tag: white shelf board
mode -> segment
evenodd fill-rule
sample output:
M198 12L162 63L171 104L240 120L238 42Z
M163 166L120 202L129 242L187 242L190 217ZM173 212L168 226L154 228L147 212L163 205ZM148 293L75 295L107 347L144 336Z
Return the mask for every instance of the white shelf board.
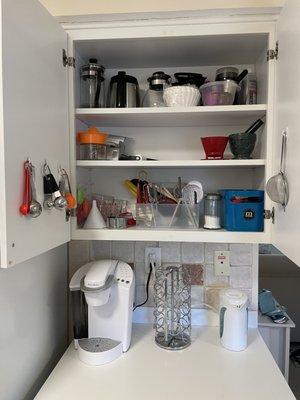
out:
M156 127L170 127L174 126L181 127L229 125L227 126L249 124L256 119L266 115L267 104L259 104L257 105L243 105L221 106L172 107L152 108L100 108L96 109L88 108L76 108L76 117L83 122L89 125L94 125L104 127Z
M205 242L228 243L269 243L268 235L264 232L231 232L223 230L217 230L215 231L202 229L194 230L144 229L135 227L125 229L73 229L72 234L72 240L100 240L123 241L156 241L179 242Z
M261 167L265 166L265 159L258 159L236 160L231 159L229 160L169 160L149 161L145 160L139 161L128 161L124 160L120 161L98 160L78 160L76 163L77 167L100 168L219 168L217 167L226 168L234 168L238 167L249 168L254 168Z

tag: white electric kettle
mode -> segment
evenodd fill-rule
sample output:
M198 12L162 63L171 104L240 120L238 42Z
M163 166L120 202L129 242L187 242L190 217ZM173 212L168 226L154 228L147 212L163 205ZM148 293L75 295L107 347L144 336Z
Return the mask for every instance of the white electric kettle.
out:
M248 316L248 308L247 310L248 299L245 293L235 289L227 289L220 292L220 339L222 346L229 350L236 351L243 351L247 346Z

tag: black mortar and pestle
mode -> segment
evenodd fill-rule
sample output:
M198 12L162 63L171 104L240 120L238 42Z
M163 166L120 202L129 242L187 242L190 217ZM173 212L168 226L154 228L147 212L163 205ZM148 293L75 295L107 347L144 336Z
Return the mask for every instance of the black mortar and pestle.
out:
M240 133L236 133L229 135L229 141L230 149L233 155L234 155L234 159L251 159L251 155L255 147L257 137L255 133L264 123L262 119L258 119L244 132Z

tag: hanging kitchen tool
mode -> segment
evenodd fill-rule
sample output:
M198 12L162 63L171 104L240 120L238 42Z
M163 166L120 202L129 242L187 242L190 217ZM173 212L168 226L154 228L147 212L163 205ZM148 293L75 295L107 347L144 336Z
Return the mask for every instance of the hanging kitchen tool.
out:
M30 162L29 166L30 178L30 183L31 193L29 207L29 214L32 218L36 218L40 216L42 212L42 207L40 203L36 200L36 196L35 177L35 167Z
M28 158L27 160L24 164L23 171L24 169L24 184L23 201L19 209L20 213L25 216L29 214L29 206L31 198L30 179L30 175L29 166L30 162Z
M70 182L68 174L64 168L59 168L59 171L61 176L59 184L59 189L64 198L66 199L67 203L67 207L70 209L75 209L76 207L76 200L72 193Z
M270 178L267 183L266 188L267 193L272 201L282 205L284 212L288 203L289 197L289 188L287 178L285 172L286 145L287 139L287 132L285 129L282 133L281 153L280 166L279 173Z
M46 195L47 199L44 200L44 207L49 209L53 208L54 205L54 207L58 210L62 210L66 208L67 206L67 202L65 198L61 195L59 188L51 171L46 161L43 168L44 176L43 178L44 182L44 194ZM53 201L53 206L52 206L51 207L51 202L49 203L47 208L47 202L49 199L50 201L50 196Z

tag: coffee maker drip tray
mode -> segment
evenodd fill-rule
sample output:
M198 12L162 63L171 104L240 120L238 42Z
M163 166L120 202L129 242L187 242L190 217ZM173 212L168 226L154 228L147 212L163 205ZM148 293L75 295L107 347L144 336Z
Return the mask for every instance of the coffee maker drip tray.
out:
M111 338L101 338L86 338L78 340L78 351L79 359L83 362L89 365L101 365L112 361L118 358L122 355L123 351L122 346L122 342L110 339Z

